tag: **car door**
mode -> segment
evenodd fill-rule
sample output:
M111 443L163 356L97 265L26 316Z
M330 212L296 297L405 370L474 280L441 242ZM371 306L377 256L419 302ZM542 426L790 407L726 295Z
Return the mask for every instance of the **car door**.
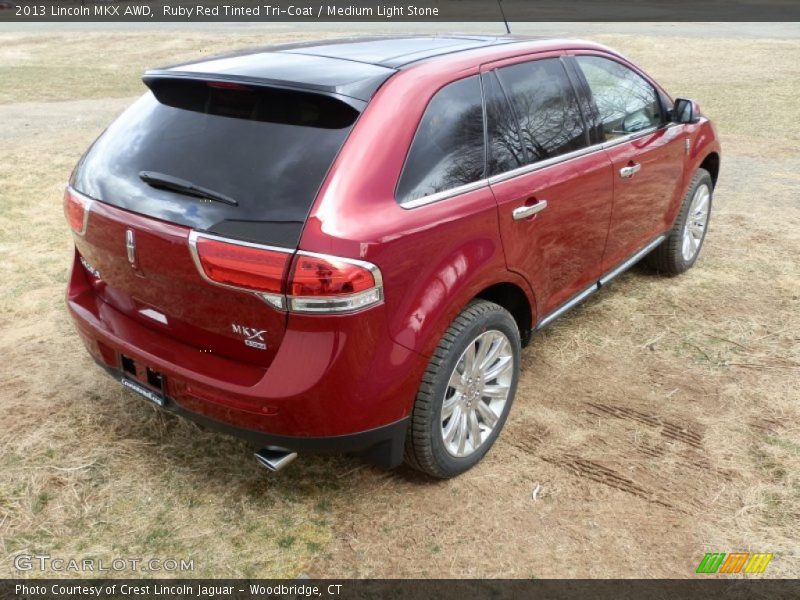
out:
M667 216L682 182L685 150L681 128L667 125L663 101L654 85L634 70L613 58L579 53L574 60L591 93L600 135L613 166L614 178L614 197L610 228L603 262L604 270L609 271L670 227Z
M520 273L529 281L536 295L538 322L565 302L595 284L602 272L602 258L611 215L613 179L610 160L600 146L592 147L573 84L560 57L550 54L484 65L482 75L487 114L487 168L490 186L498 203L501 237L509 269Z

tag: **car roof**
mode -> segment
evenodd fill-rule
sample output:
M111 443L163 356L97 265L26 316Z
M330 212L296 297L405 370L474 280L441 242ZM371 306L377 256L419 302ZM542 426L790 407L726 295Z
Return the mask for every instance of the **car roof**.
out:
M176 65L146 72L144 78L146 83L155 78L198 78L290 87L347 97L367 102L382 83L398 71L419 62L476 50L492 48L501 49L510 45L544 40L540 38L506 36L439 34L434 35L380 36L324 40L268 46Z
M448 54L492 46L517 42L519 38L478 35L445 34L447 35L420 35L350 38L311 42L282 46L278 52L291 53L333 58L370 64L394 69L398 69L418 61Z

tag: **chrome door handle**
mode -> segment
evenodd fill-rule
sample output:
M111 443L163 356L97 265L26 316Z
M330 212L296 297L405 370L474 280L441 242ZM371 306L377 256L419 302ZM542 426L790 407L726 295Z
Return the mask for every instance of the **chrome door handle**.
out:
M522 220L530 217L544 210L548 205L547 200L538 200L535 204L521 206L513 210L512 214L513 220Z
M636 163L631 165L624 167L620 169L620 176L623 178L630 178L634 175L641 170L641 164Z

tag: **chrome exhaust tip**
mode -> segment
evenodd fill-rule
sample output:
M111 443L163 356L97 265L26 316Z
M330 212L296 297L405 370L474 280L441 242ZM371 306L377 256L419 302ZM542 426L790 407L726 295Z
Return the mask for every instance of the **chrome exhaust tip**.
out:
M264 467L273 472L278 472L284 468L297 458L297 453L278 449L264 448L255 453L256 460Z

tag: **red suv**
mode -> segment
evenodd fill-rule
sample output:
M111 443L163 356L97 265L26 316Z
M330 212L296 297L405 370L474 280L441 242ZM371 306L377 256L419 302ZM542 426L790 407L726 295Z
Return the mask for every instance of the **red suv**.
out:
M506 421L517 387L521 351L533 334L644 257L660 272L674 275L692 267L702 246L720 163L720 147L713 127L691 100L672 100L659 85L618 53L593 43L500 37L420 36L330 41L271 47L147 72L143 79L150 90L102 134L77 164L64 200L76 247L67 296L68 308L91 355L125 386L163 408L258 443L258 461L276 471L303 450L356 452L390 468L403 462L437 477L452 477L471 467L489 450Z

